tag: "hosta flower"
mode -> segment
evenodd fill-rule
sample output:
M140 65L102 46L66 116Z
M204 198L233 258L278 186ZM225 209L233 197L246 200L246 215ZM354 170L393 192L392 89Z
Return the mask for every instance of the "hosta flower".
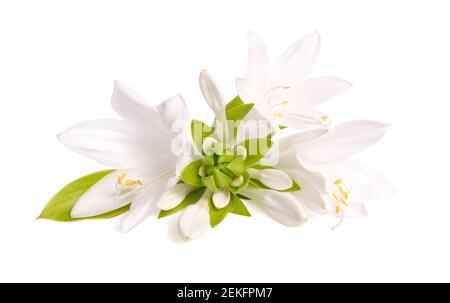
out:
M101 179L82 195L71 211L72 218L80 218L96 216L118 209L130 203L131 207L122 222L122 229L127 232L149 216L170 182L171 178L176 177L176 165L179 158L174 152L177 148L181 149L185 143L179 135L179 131L173 127L183 128L183 123L189 123L188 111L185 103L179 94L154 107L149 105L127 86L120 82L116 82L112 98L112 107L125 120L117 120L109 119L88 121L77 124L58 136L61 142L71 149L103 164L114 167L119 169Z
M378 173L349 158L378 141L388 131L388 125L376 121L356 120L330 128L330 118L316 110L316 106L349 89L351 85L342 79L331 77L307 78L318 56L320 40L316 32L293 44L279 58L269 65L265 45L255 33L249 33L248 70L246 77L236 81L237 97L227 103L213 77L206 71L200 72L199 83L204 99L216 117L211 124L196 120L190 121L186 105L181 96L177 95L153 107L145 102L123 83L116 81L112 98L112 106L123 120L108 119L87 121L77 124L58 136L61 142L71 149L113 169L93 173L73 181L58 192L47 204L39 218L66 221L93 218L110 218L124 213L122 231L129 231L157 210L159 219L178 213L178 230L184 240L198 239L209 229L218 225L230 214L249 216L248 204L261 208L277 222L292 227L301 225L307 221L307 208L320 214L328 214L339 218L334 228L346 218L366 215L363 202L390 198L394 193L393 187ZM277 140L279 130L285 127L295 128L296 133Z
M346 217L354 217L367 215L363 202L367 201L388 199L394 195L394 190L391 184L376 172L349 158L362 151L382 138L390 127L386 124L374 121L364 120L356 120L341 124L329 130L317 129L291 135L280 140L280 161L277 167L287 172L292 179L301 184L302 190L293 193L303 204L320 213L326 213L340 217L339 224Z
M300 189L299 185L286 173L272 167L260 165L259 161L270 149L272 143L270 134L266 137L250 136L258 131L249 131L250 137L244 138L238 133L242 130L238 127L252 106L236 99L226 105L220 90L212 78L207 72L203 71L200 76L200 86L207 103L216 114L216 120L213 126L209 126L199 121L192 121L192 137L202 157L187 164L180 177L181 182L165 193L157 205L161 208L160 218L184 209L179 219L178 228L184 239L194 239L199 237L208 229L217 225L230 213L247 216L251 215L242 200L250 200L264 209L269 215L282 224L290 226L298 226L306 221L305 211L292 193ZM223 127L233 139L226 138L218 134L216 127L223 124L228 120L227 126ZM231 121L236 123L237 129L228 127ZM237 131L236 139L230 135Z
M306 78L313 68L320 49L320 38L318 33L310 34L292 45L276 59L273 63L269 64L267 51L263 41L256 33L250 32L248 36L249 49L247 74L245 78L236 80L236 86L238 94L243 101L255 104L256 111L268 120L280 125L300 129L330 125L329 117L313 108L317 105L323 103L349 89L351 85L346 81L335 77L326 77Z

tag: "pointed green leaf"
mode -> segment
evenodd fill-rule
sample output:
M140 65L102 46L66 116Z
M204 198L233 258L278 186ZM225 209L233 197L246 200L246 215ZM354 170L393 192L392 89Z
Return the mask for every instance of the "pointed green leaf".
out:
M235 157L235 155L231 154L222 154L224 155L219 155L218 158L218 163L224 163L231 162Z
M227 214L233 210L234 205L231 200L230 203L225 207L220 209L216 208L212 201L212 196L209 200L209 208L210 220L210 224L212 227L216 227L217 225L223 221L223 220L227 215Z
M201 179L202 185L206 187L210 190L214 192L220 191L215 182L214 176L210 175L212 176L202 177Z
M209 136L212 132L212 128L207 125L203 122L196 120L192 120L191 123L191 135L194 143L200 153L204 153L202 148L203 144L203 139Z
M293 181L293 184L291 188L284 190L280 191L283 192L292 192L301 190L301 188L299 184L297 182Z
M276 169L272 166L265 165L255 164L257 165L252 165L251 168L258 169L258 170L269 169Z
M250 103L248 104L243 104L232 108L226 111L226 114L227 120L238 121L243 120L254 106L255 105Z
M201 178L200 178L199 174L199 170L202 165L202 160L196 160L187 165L183 171L180 177L181 180L188 184L195 186L202 186Z
M233 193L238 194L241 190L245 189L248 185L250 180L250 176L249 176L248 172L244 171L243 175L242 173L243 179L243 181L241 185L237 187L235 187L232 185L229 186L231 187L228 187Z
M76 221L86 219L105 219L114 217L128 211L130 204L107 213L92 217L75 219L70 216L72 208L82 195L96 183L107 175L114 172L116 170L105 170L87 175L72 182L66 186L53 197L47 204L37 219L46 219L58 221Z
M237 194L237 197L244 200L252 200L252 199L246 196L241 194Z
M214 155L208 155L204 157L203 160L203 164L208 165L214 165Z
M236 96L234 99L229 102L226 106L226 111L228 111L236 107L244 104L244 103L240 98L239 96Z
M245 161L238 157L231 162L227 165L227 168L231 171L232 171L235 176L238 176L243 174L245 170L244 162Z
M269 151L272 145L271 137L273 136L269 135L267 137L250 139L244 141L244 147L246 148L247 152L247 156L245 160L245 164L247 167L252 165L256 163L263 158L265 154Z
M213 173L215 169L215 167L213 166L208 166L206 167L207 171L207 176L211 176Z
M250 217L251 215L244 203L239 199L239 195L235 195L233 200L234 206L232 211L230 211L234 214L240 215L242 216L246 216Z
M232 179L229 176L217 169L214 169L213 174L215 182L218 188L224 188L228 187L231 183Z
M161 218L169 216L174 214L182 210L188 206L199 201L201 197L202 197L206 189L207 188L203 187L194 190L188 193L184 200L178 205L174 208L169 210L161 210L157 218Z

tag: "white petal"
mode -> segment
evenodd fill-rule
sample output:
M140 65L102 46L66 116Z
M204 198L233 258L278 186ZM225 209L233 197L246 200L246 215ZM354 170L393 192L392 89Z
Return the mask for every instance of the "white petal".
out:
M325 77L320 77L308 79L293 87L287 90L287 100L295 104L304 105L306 104L311 106L323 103L336 96L342 93L351 88L352 85L348 82L339 78L334 77L324 76Z
M292 148L295 148L295 146L311 140L327 133L328 130L325 128L319 127L311 129L302 131L282 138L278 141L279 145L280 151L286 151Z
M299 173L293 173L291 176L299 185L301 189L298 191L292 192L293 195L307 207L312 210L320 214L325 214L327 210L327 204L326 200L322 197L320 193L312 183L303 175Z
M183 152L179 155L176 164L176 176L180 176L186 166L192 162L192 161L200 159L203 156L195 154L194 153L198 152L197 148L196 148L193 143L191 139L190 141L188 141L184 148Z
M353 201L349 206L344 209L344 216L348 218L353 218L367 216L367 211L364 204L359 202L355 202Z
M271 148L267 154L261 159L260 163L264 165L275 166L280 169L284 171L295 168L299 168L299 162L297 157L296 146L301 144L301 143L312 139L326 133L327 130L323 128L317 128L305 131L286 136L278 140L274 140Z
M159 200L165 189L169 176L165 176L155 180L151 183L145 186L144 190L140 192L135 197L132 202L131 208L122 221L121 228L123 232L128 232L131 230L151 215L155 209L155 203Z
M226 121L225 110L226 103L224 99L223 95L215 80L212 75L207 72L208 71L203 70L200 74L199 81L201 90L204 97L206 101L215 114L217 120L222 128L227 127Z
M283 193L271 190L257 189L245 189L242 194L250 197L268 213L275 220L284 225L292 227L301 225L307 221L306 213L298 200L290 193Z
M266 169L260 170L251 168L247 170L251 178L256 179L260 181L265 185L270 188L276 190L284 190L288 189L292 187L293 183L291 179L287 174L280 170L274 169Z
M210 220L207 201L207 197L206 192L200 201L187 207L180 216L178 220L178 229L181 237L185 240L192 240L200 238L210 227Z
M338 161L351 156L362 151L382 138L389 129L389 125L380 122L367 120L356 120L341 124L336 127L331 129L327 134L310 141L298 148L299 157L304 157L321 162L329 162Z
M130 88L122 82L116 80L111 101L113 109L124 119L143 128L147 131L156 134L168 134L167 129L162 124L159 113L155 108L148 104Z
M119 171L114 172L109 174L102 178L83 194L71 210L71 218L79 218L95 216L109 212L122 207L132 202L129 198L124 200L116 198L116 182L119 176L123 172Z
M259 138L263 138L276 131L276 129L268 120L264 119L260 120L248 119L241 121L238 127L235 142L240 143L246 140L250 139Z
M183 201L188 193L193 190L193 187L185 183L179 183L165 191L158 203L158 207L163 210L169 210L175 207Z
M155 137L145 132L139 130L128 122L108 119L102 120L94 120L82 122L72 127L63 133L58 135L58 139L69 148L103 164L115 167L130 168L146 166L158 160L162 165L168 161L173 161L173 156L170 151L170 141ZM158 145L153 143L158 141Z
M395 195L395 190L391 183L378 173L372 169L358 162L351 160L347 160L333 165L333 168L340 177L350 183L352 189L350 195L352 199L364 201L374 201L390 199Z
M180 127L186 127L186 123L189 123L189 114L186 103L181 95L176 95L155 106L160 115L161 120L166 129L170 130L174 132L180 132Z
M289 141L293 143L293 148L288 148L284 150L280 150L279 160L275 167L285 172L291 176L299 176L307 180L320 194L329 192L327 186L329 183L327 175L328 171L323 171L322 168L329 166L328 163L320 163L302 158L298 156L298 149L301 149L303 145L299 143L295 144L295 138L292 138L286 142L285 147ZM299 138L298 142L307 142L309 136L314 137L314 130L306 133L299 133ZM307 141L303 141L304 138ZM292 136L298 135L296 134Z
M212 198L213 203L216 208L220 209L225 207L229 204L231 196L230 192L226 189L223 190L218 192L213 193Z
M320 48L320 38L319 33L315 32L298 41L288 48L274 63L271 68L271 86L284 85L293 85L303 80L311 71L317 58Z
M281 108L280 108L278 112L273 113L273 121L280 125L286 126L292 128L302 130L320 127L324 128L329 126L331 122L329 118L309 105L299 106L290 104Z
M349 206L342 207L343 215L344 213L344 218L355 218L367 216L367 211L364 204L360 202L356 202L352 201L349 205ZM336 214L334 207L333 207L329 209L328 215L335 216L339 217L342 214Z
M248 32L248 49L247 70L247 74L245 78L236 80L236 89L241 99L248 103L254 103L260 101L260 99L268 72L268 62L267 51L263 41L255 32Z

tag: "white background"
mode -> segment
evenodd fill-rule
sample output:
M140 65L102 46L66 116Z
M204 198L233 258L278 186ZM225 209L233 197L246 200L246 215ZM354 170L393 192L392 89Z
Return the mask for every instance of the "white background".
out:
M0 2L0 132L1 136L0 211L0 281L181 281L450 281L450 195L448 127L450 105L450 23L448 1L192 1L15 1ZM198 88L198 72L205 68L215 73L229 99L234 96L234 78L245 74L247 46L246 35L247 30L255 30L266 40L272 58L297 39L315 30L322 34L322 51L314 75L335 75L354 83L352 90L332 101L323 108L335 123L351 119L366 118L393 122L393 128L381 142L357 157L376 169L392 181L398 191L395 200L368 203L369 217L345 221L337 231L329 231L336 220L324 217L313 218L303 227L292 229L279 225L259 212L250 219L231 215L217 228L208 232L201 240L181 244L174 232L176 217L160 220L151 218L127 235L119 231L120 218L110 220L69 223L34 220L51 196L71 180L104 167L68 150L57 141L55 135L81 120L116 117L109 104L114 79L124 80L150 102L155 104L180 91L189 104L193 118L211 117Z

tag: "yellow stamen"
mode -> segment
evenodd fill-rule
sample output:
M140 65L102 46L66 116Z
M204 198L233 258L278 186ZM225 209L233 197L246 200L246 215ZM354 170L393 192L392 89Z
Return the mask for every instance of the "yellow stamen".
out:
M273 118L278 118L282 116L282 114L278 112L274 112L276 113L273 113L272 117L273 115Z
M118 184L122 184L127 174L125 173L123 173L119 175L118 180L117 179Z
M348 199L349 195L349 193L345 191L342 187L343 186L338 186L338 188L341 193L345 198L346 199Z
M321 116L319 119L322 121L327 121L329 119L328 116L324 115L325 116Z
M338 196L334 193L332 194L333 198L337 201L335 202L339 202L339 200Z
M339 212L340 214L341 208L340 206L336 206L335 208L335 212L338 214Z
M290 102L288 100L284 100L282 101L281 102L282 105L286 105Z
M342 183L342 180L341 179L337 179L334 183L336 185L338 185Z
M338 198L340 199L338 200L346 206L348 206L347 202L343 199L342 198Z
M131 186L138 185L142 185L142 182L138 180L137 181L135 180L125 180L125 186Z

